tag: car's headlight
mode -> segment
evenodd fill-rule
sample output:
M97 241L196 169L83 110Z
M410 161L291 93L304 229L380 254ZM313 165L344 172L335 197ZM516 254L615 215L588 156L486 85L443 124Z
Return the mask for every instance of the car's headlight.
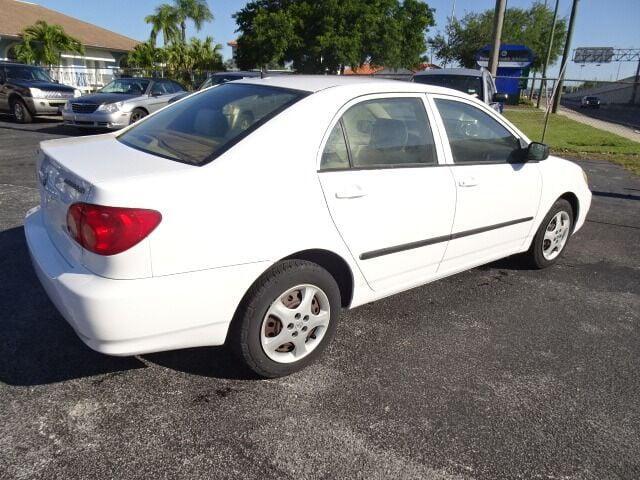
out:
M82 93L81 92L80 90L76 89L74 89L74 98L80 97Z
M109 103L101 105L98 109L100 111L105 111L109 113L114 113L120 110L120 109L123 105L123 102L119 102L115 103Z
M44 97L44 92L41 90L37 88L31 87L29 90L31 94L32 97L36 98L40 98Z

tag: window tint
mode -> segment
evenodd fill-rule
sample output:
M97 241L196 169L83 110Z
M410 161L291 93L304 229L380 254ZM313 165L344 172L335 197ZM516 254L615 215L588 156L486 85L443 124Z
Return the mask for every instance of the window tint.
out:
M441 99L437 98L435 101L443 120L455 163L498 162L509 162L518 161L520 150L519 140L498 122L486 113L475 107L458 101Z
M344 136L341 123L339 121L334 127L331 132L324 149L321 161L321 169L334 169L349 168L349 160Z
M434 142L423 102L418 98L396 98L394 99L381 99L365 101L350 108L344 115L342 120L350 150L353 167L410 165L415 164L437 164Z
M417 83L439 86L456 90L478 97L482 97L482 76L455 75L451 74L425 74L423 75L415 75L413 79Z
M170 81L169 84L172 89L173 89L173 93L180 93L185 91L183 87L179 83L172 81Z
M222 153L278 113L305 96L306 92L270 87L246 84L242 85L226 84L192 96L174 104L138 124L118 137L119 141L131 147L166 158L195 165L203 165Z
M157 95L164 95L169 93L173 93L173 88L169 81L161 80L154 83L152 87L151 93Z

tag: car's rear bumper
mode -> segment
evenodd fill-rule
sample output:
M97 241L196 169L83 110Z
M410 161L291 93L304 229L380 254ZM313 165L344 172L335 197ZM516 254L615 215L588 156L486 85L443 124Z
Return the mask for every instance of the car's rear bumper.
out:
M67 125L83 128L100 129L117 130L128 126L130 122L131 112L118 112L112 113L97 111L89 114L75 113L71 111L63 110L62 114L64 122Z
M40 208L35 208L27 214L25 221L25 233L33 265L40 281L52 302L82 340L91 348L102 353L121 356L200 346L223 345L229 324L242 297L253 281L267 266L261 263L213 269L181 274L132 280L116 280L97 276L79 264L72 264L60 254L51 241L43 223Z

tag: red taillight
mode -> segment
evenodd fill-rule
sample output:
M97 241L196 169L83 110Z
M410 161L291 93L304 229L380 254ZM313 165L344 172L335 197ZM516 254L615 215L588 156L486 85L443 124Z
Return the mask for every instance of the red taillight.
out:
M100 255L114 255L126 251L144 239L155 229L162 219L160 212L146 209L111 207L82 203L77 203L70 206L67 215L67 226L70 236L85 249Z

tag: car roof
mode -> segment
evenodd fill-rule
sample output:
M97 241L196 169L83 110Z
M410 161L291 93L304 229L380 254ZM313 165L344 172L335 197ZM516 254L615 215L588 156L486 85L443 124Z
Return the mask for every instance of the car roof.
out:
M364 93L385 92L409 92L442 93L452 92L451 90L440 87L398 80L379 79L366 76L344 75L277 75L272 77L258 78L245 78L232 82L236 84L251 84L269 86L304 91L312 93L331 88L348 87L360 90Z
M0 61L0 65L7 66L19 66L37 68L43 68L42 66L36 65L31 65L17 62L5 61Z
M487 70L480 69L458 68L449 68L445 69L433 69L417 72L414 76L441 75L468 76L480 76Z
M217 72L212 74L211 77L221 76L225 76L227 77L231 76L246 77L259 77L261 76L261 72L257 71L229 71L227 72Z

